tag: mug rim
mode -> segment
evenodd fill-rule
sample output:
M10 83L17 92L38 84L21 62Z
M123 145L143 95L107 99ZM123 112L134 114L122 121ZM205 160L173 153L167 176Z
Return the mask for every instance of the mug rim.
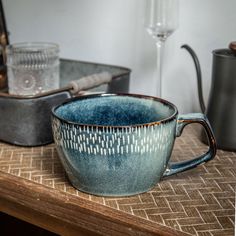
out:
M71 125L84 126L94 128L112 128L116 129L123 128L131 128L158 125L169 122L177 118L178 112L177 107L172 103L164 99L158 97L146 95L131 93L97 93L95 94L91 94L79 96L71 98L68 99L60 104L53 107L51 111L52 116L53 116L59 120ZM174 111L172 115L166 118L157 121L140 124L126 125L104 125L88 124L71 121L65 119L61 117L56 114L56 110L60 107L65 105L74 101L90 98L104 97L108 97L109 96L125 96L145 99L152 100L159 102L172 108Z

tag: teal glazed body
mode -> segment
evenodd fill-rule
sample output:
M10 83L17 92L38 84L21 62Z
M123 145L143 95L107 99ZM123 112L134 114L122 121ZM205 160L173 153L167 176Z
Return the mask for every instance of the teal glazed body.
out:
M175 173L180 169L184 170L192 167L184 167L180 164L171 166L168 165L178 128L177 127L178 113L176 107L170 103L159 99L145 96L124 94L123 95L111 94L103 94L101 95L90 95L71 99L67 102L53 109L52 114L52 125L54 138L60 159L71 183L75 187L81 191L97 195L110 196L125 196L132 195L148 191L156 185L163 176ZM182 123L179 130L184 127Z

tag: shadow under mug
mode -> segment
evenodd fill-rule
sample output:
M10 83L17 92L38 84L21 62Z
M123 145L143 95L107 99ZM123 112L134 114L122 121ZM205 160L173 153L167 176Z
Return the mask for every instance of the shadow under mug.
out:
M71 99L64 103L52 109L52 126L54 138L58 154L65 170L73 186L79 190L85 192L92 194L106 196L127 196L145 192L151 189L159 182L162 177L169 176L195 167L200 164L211 160L216 155L216 142L210 125L206 117L202 114L198 113L183 115L179 115L176 107L169 102L159 98L141 95L129 94L92 94L94 95L83 96ZM184 127L192 123L198 123L202 125L206 132L209 143L209 149L205 154L190 160L184 162L172 163L169 162L174 143L176 137L180 136Z

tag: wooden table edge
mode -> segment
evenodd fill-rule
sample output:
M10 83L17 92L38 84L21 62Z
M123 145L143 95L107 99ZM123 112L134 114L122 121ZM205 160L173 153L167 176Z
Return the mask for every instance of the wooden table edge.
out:
M145 219L125 213L86 199L79 198L70 194L45 186L35 182L0 171L0 211L58 234L63 235L112 235L116 236L131 235L143 235L147 236L152 235L169 236L190 235L173 229Z

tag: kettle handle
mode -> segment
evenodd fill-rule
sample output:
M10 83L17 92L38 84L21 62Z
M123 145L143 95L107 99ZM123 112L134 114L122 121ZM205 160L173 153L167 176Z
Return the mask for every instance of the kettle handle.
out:
M195 66L197 77L198 89L198 93L199 101L201 109L201 110L204 114L206 109L203 96L202 83L202 76L200 64L197 56L195 52L189 45L185 44L180 47L183 48L187 50L191 56L193 60Z

